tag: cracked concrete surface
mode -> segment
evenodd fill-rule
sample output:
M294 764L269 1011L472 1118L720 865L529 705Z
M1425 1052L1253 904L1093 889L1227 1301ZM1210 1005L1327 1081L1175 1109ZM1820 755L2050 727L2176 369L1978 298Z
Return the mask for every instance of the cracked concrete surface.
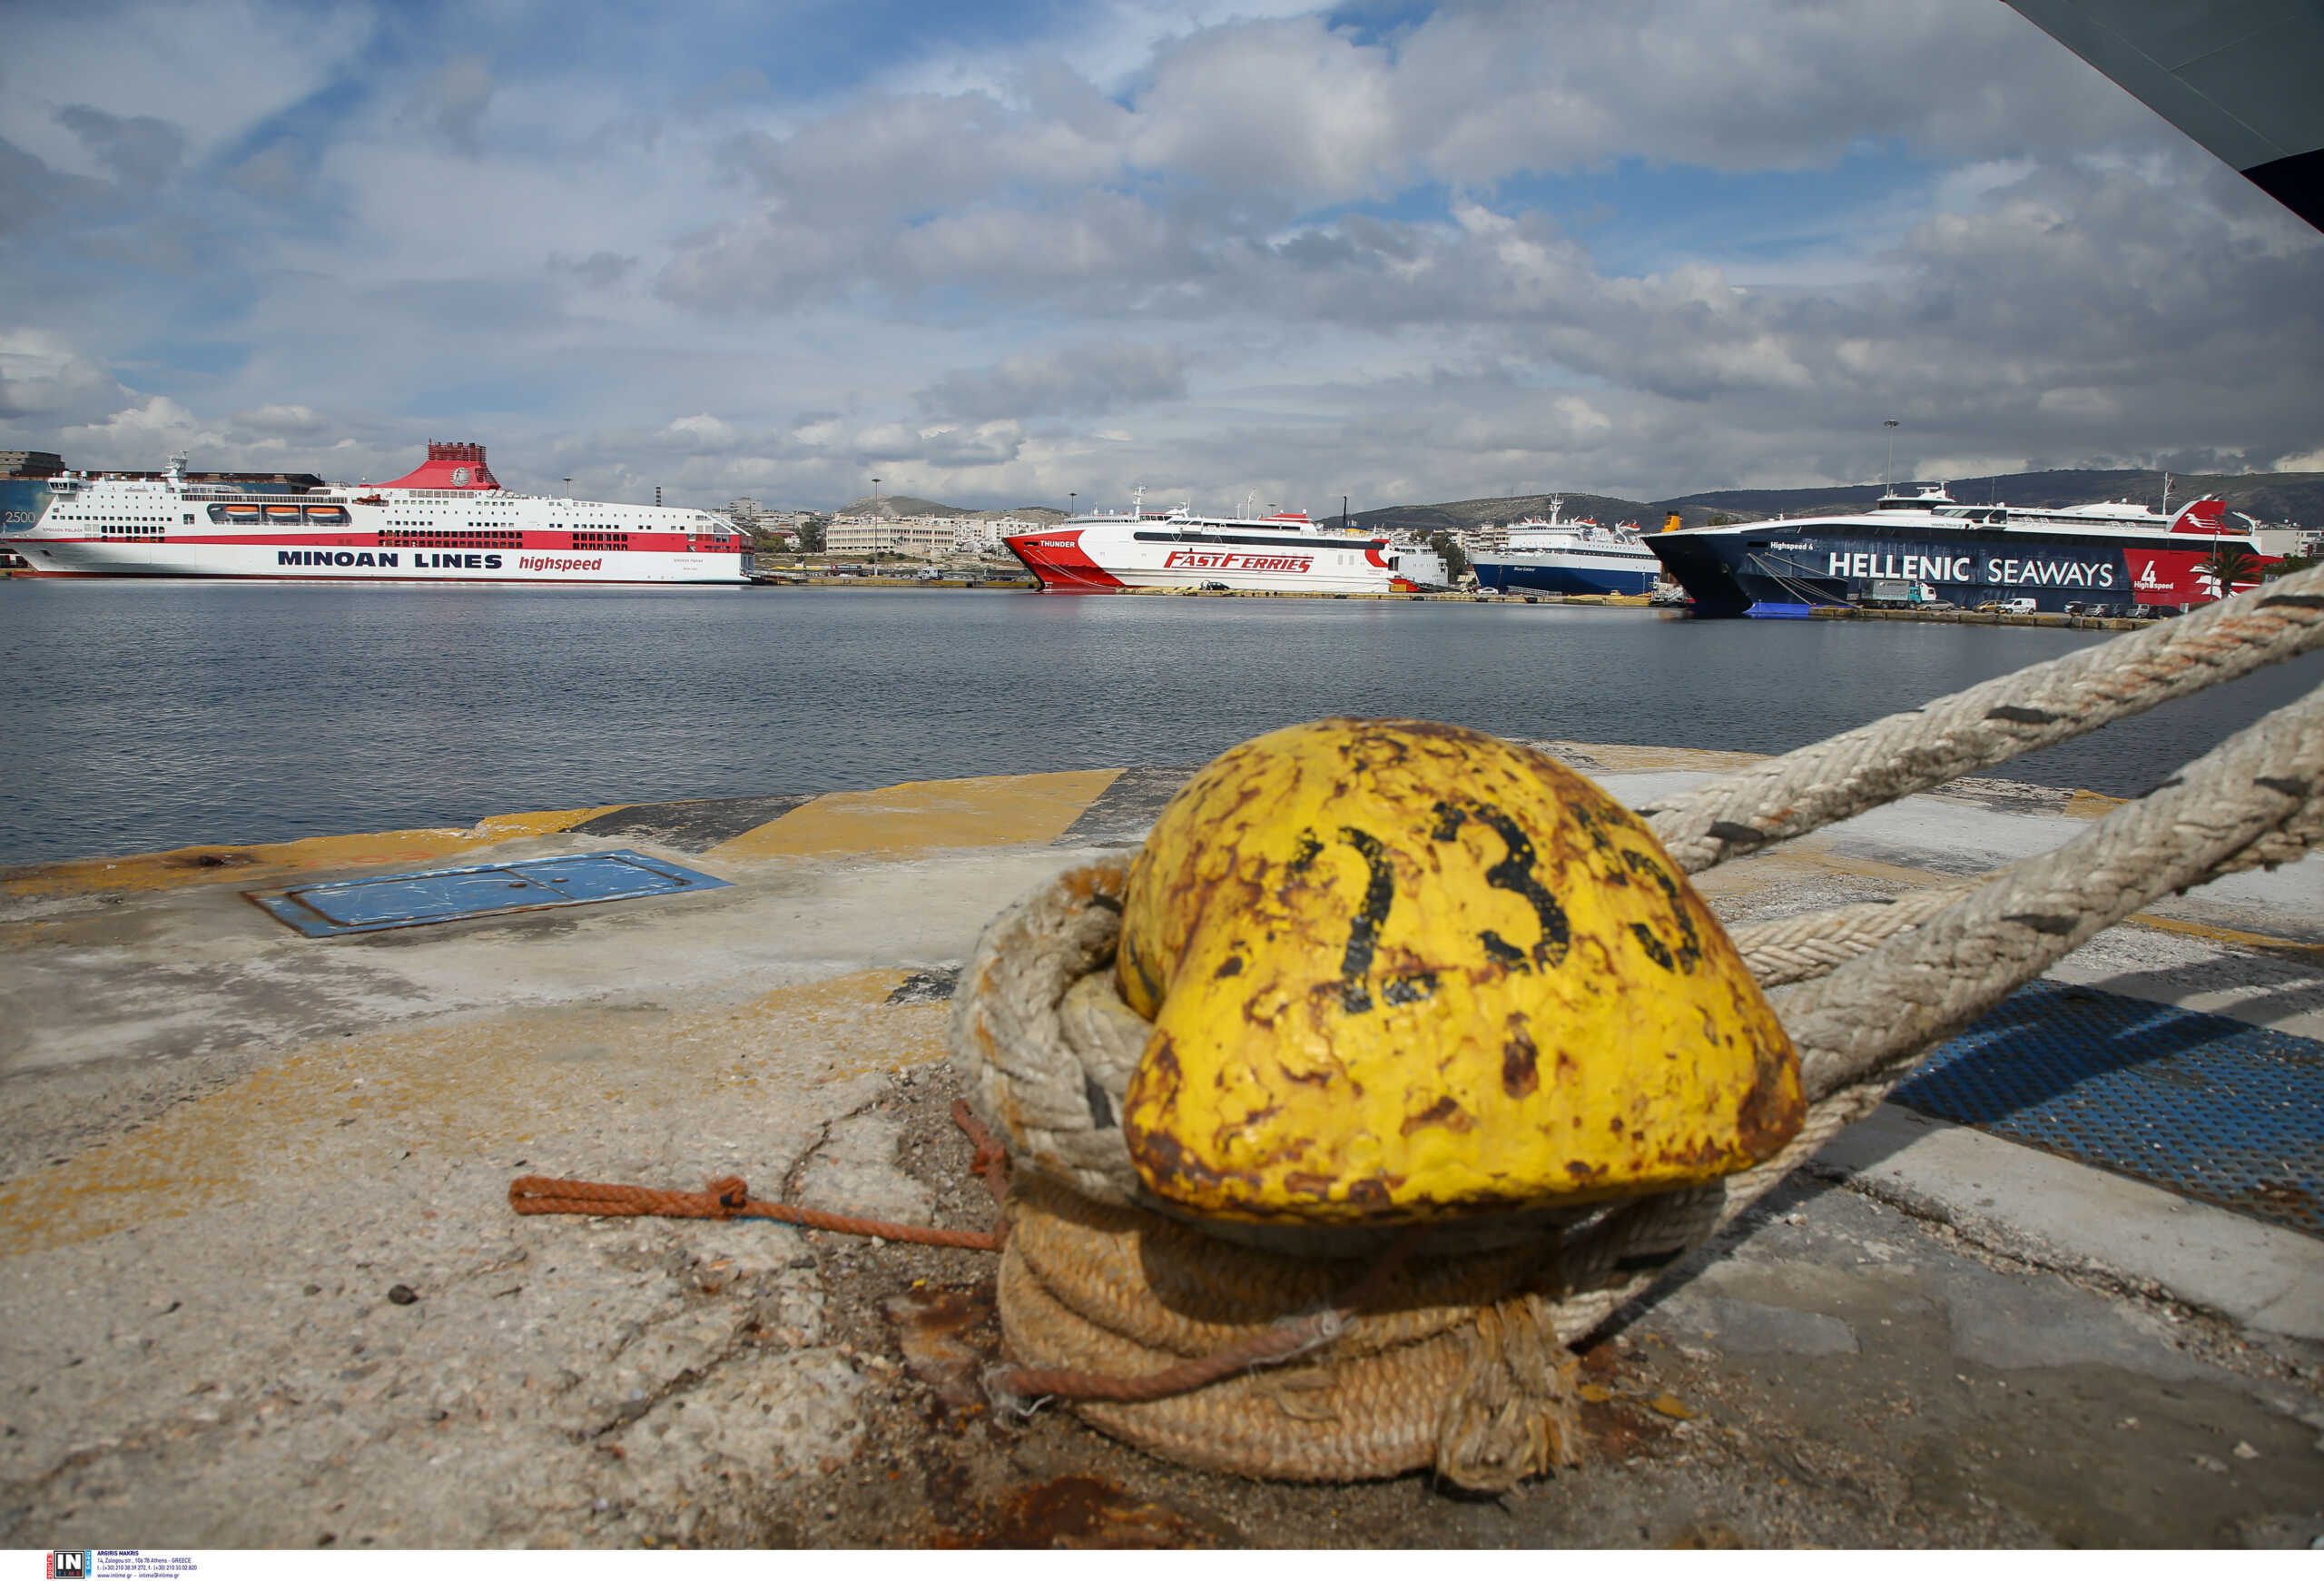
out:
M1423 1545L2299 1545L2324 1535L2324 1416L2307 1240L2168 1199L2136 1208L2095 1173L1969 1132L1970 1156L1866 1122L1600 1337L1585 1359L1591 1464L1494 1502L1450 1498L1419 1477L1334 1489L1253 1484L1162 1465L1093 1434L1065 1411L996 1419L971 1381L993 1353L988 1255L871 1243L768 1223L515 1216L506 1186L526 1172L690 1188L727 1173L803 1203L982 1229L993 1212L950 1123L941 986L996 905L1085 852L1027 843L911 858L683 856L736 886L665 908L613 905L318 944L289 935L223 884L7 901L0 919L0 1531L10 1544L151 1546L891 1543ZM2324 1014L2324 963L2299 943L2317 897L2294 884L2102 935L2053 974L2315 1034ZM2075 830L2093 807L1994 791L1947 799L1942 818L1834 835L1706 874L1704 890L1728 918L1770 916L1926 883L1954 848L2003 855ZM1690 765L1600 749L1627 802ZM497 847L511 857L605 845L568 832ZM2267 924L2283 946L2219 933Z

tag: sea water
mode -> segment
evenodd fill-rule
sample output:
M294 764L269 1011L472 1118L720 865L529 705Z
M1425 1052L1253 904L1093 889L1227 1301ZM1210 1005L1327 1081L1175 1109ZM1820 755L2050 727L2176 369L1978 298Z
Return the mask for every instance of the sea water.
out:
M2100 640L2108 633L1893 622L1690 621L1654 611L1543 604L1120 597L931 590L446 588L12 579L0 588L0 863L407 827L464 825L493 814L633 802L870 787L905 780L1197 762L1265 729L1333 714L1436 718L1515 737L1778 752ZM2231 732L2324 680L2320 653L1997 768L2006 777L2133 796Z

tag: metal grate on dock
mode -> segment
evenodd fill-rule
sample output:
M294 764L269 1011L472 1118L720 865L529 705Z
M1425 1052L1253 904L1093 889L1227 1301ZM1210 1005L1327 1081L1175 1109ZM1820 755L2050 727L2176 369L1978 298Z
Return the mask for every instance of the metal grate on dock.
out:
M697 892L728 886L725 881L635 851L620 850L299 884L282 890L245 892L248 898L279 920L310 937L331 937L535 910Z
M2080 986L2042 982L2028 985L1938 1050L1891 1097L1900 1104L2312 1235L2324 1236L2324 1042L2220 1016Z

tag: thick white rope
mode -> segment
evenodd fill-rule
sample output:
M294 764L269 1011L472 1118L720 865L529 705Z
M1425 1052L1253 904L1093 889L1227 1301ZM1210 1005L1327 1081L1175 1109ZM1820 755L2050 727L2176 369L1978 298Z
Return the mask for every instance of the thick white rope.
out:
M2016 865L1971 889L1931 919L1815 982L1778 993L1772 1000L1801 1054L1802 1078L1811 1100L1872 1078L1987 1009L2096 934L2160 896L2199 882L2242 851L2306 813L2324 776L2324 687L2262 719L2182 770L2173 783L2140 801L2125 804L2066 845Z
M1691 873L2074 736L2324 645L2324 566L2287 577L2198 611L1991 681L1730 774L1641 812L1679 865Z
M1810 1110L1802 1131L1774 1158L1717 1183L1635 1199L1527 1227L1551 1258L1557 1297L1532 1305L1561 1343L1581 1339L1883 1099L1920 1053L2099 932L2159 897L2221 873L2290 860L2324 843L2324 687L2226 741L2146 798L2124 805L2066 845L1978 881L1737 931L1746 962L1765 984L1798 983L1772 996L1799 1051ZM1717 782L1661 811L1706 865L1765 841L1717 831L1722 815L1756 807L1753 835L1784 838L2324 642L2324 571L2283 581L2178 623L2014 676ZM1015 1159L1098 1201L1153 1206L1132 1171L1118 1124L1123 1092L1149 1029L1112 991L1110 966L1128 858L1069 872L1003 913L986 931L953 1003L952 1044L974 1076L980 1107L1007 1137ZM1995 697L2072 697L2082 710L2072 716ZM1936 739L1918 753L1898 746L1905 728ZM2123 656L2120 675L2086 661L2098 653Z

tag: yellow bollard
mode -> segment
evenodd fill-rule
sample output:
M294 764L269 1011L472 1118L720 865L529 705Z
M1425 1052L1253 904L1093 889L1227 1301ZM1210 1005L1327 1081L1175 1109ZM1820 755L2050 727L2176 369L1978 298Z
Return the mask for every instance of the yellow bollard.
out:
M1354 1224L1421 1220L1611 1197L1709 1181L1772 1156L1797 1131L1806 1112L1790 1042L1718 922L1640 821L1586 779L1544 756L1467 729L1422 722L1333 719L1283 729L1227 751L1190 780L1162 815L1130 872L1117 968L1123 998L1155 1027L1128 1087L1122 1125L1137 1174L1158 1197L1200 1214L1241 1220Z

